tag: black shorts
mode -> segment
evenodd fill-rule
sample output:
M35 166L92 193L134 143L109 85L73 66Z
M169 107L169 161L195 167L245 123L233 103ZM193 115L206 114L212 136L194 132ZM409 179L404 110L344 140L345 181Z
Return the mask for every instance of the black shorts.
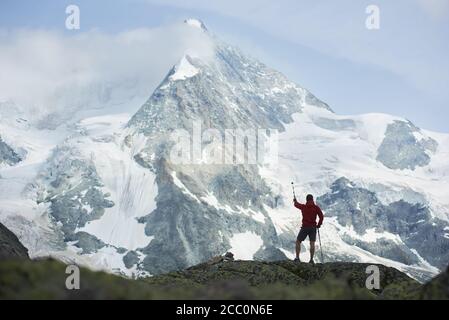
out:
M298 234L297 239L298 241L303 242L307 237L307 236L309 237L309 241L314 242L316 241L316 237L317 229L316 227L301 227L301 228Z

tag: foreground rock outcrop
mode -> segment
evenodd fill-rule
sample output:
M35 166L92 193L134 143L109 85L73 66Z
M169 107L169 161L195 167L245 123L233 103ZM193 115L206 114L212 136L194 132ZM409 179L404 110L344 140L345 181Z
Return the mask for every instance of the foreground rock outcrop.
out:
M66 290L65 283L67 276L65 263L50 259L36 261L26 260L0 260L0 299L449 299L448 286L448 273L442 274L424 286L395 269L379 265L381 286L379 290L368 290L365 286L366 276L366 264L348 263L331 263L311 265L303 263L297 264L290 261L267 262L251 261L229 261L223 260L216 263L204 263L183 271L142 279L132 280L102 272L94 272L88 269L80 268L80 290Z
M370 264L338 262L312 265L305 263L297 263L287 260L271 262L253 261L228 261L224 260L214 263L215 259L187 269L183 271L170 273L145 280L152 284L167 286L188 287L198 287L201 298L254 299L410 299L417 298L416 294L420 287L419 283L396 269L378 265L380 272L380 290L367 290L365 283L367 278L366 267Z
M218 256L208 261L184 270L135 280L125 278L103 272L96 272L80 267L80 290L68 290L66 286L67 272L67 265L59 261L51 259L29 260L27 250L12 232L0 224L0 299L449 299L449 269L426 284L422 285L405 274L393 268L378 265L380 273L380 288L371 290L366 288L366 280L368 276L366 269L369 264L337 262L313 265L305 263L297 263L286 260L270 262L233 260L233 254L229 253L222 257Z
M15 234L13 233L2 224L0 222L0 260L11 259L27 259L29 258L28 254L28 250L24 247Z
M270 262L234 260L232 253L228 253L182 271L173 272L151 277L133 280L102 272L95 272L85 268L80 268L80 290L70 290L66 289L67 267L64 263L52 259L30 260L26 249L12 232L0 223L0 299L449 299L449 269L429 282L423 285L396 269L378 265L380 273L380 288L371 290L366 288L366 280L368 276L366 269L370 264L342 262L335 262L320 264L297 263L287 260Z
M449 299L449 265L444 273L442 273L434 278L429 282L424 285L420 291L419 298L422 299Z

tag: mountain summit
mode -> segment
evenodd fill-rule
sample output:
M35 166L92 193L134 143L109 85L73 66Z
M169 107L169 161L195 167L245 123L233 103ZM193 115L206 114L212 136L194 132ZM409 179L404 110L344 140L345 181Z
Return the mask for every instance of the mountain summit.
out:
M192 27L195 27L205 31L207 31L207 29L203 22L201 20L193 18L189 18L189 19L184 20L184 23Z

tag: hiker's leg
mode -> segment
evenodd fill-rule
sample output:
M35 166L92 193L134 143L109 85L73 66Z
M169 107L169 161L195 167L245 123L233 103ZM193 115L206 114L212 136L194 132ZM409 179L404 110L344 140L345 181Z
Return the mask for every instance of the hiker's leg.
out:
M301 247L301 242L298 240L296 240L296 258L299 258Z
M310 241L310 260L313 260L314 255L315 251L315 241Z

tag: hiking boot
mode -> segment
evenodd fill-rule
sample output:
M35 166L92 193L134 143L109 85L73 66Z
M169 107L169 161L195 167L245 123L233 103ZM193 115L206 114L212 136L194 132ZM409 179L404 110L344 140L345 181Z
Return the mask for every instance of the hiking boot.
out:
M315 263L313 259L312 259L308 262L313 265L315 264Z
M300 259L299 258L295 258L293 261L297 263L300 263Z

